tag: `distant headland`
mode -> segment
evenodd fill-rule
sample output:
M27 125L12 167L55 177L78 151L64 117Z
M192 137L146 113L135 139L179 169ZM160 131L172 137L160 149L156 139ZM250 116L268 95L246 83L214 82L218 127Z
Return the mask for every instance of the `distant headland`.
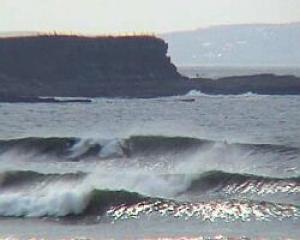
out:
M30 102L41 101L41 96L52 97L56 96L65 97L138 97L143 98L186 94L191 88L214 94L232 94L252 91L253 92L272 94L300 94L300 79L292 76L261 75L241 77L234 77L216 80L204 79L190 79L179 74L175 66L167 55L168 44L162 40L153 36L98 37L71 36L65 35L42 35L38 36L9 37L0 38L0 102L26 102L27 98Z

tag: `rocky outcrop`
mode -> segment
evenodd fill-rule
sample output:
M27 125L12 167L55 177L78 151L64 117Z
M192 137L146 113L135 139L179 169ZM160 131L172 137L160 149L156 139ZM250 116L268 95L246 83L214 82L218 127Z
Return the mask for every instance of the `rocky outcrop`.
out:
M166 56L168 46L164 41L155 37L144 36L124 37L91 37L69 36L33 36L31 37L7 38L0 39L0 95L21 96L59 96L110 97L150 97L160 95L167 95L178 91L182 91L183 77L178 74L176 67L171 63L170 58Z
M19 96L5 95L7 96L2 95L1 97L0 95L0 102L5 103L90 103L93 101L90 99L86 99L88 98L83 99L83 98L60 99L53 97L37 97L23 96Z
M29 37L20 37L0 38L0 102L57 102L55 98L38 98L42 96L52 97L56 96L65 97L152 97L178 95L184 94L193 89L212 94L237 94L249 92L264 94L300 94L300 79L293 76L277 76L270 74L225 78L216 80L206 79L188 79L179 74L167 55L168 45L160 38L145 36L123 37L91 37L69 36L33 36Z
M221 78L216 80L196 78L193 81L196 87L195 89L199 90L204 93L211 94L241 94L245 93L250 92L258 94L267 94L272 95L277 94L281 95L294 94L300 94L300 78L290 75L283 76L279 76L272 74L256 74L258 75L241 76Z

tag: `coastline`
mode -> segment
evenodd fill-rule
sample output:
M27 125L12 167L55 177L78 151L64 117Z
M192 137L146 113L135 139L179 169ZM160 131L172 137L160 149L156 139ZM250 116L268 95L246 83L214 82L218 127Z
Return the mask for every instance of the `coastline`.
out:
M101 37L68 36L60 35L40 35L38 36L0 38L0 102L26 102L30 103L37 102L57 103L66 102L91 102L91 99L56 100L55 96L63 97L88 98L102 97L111 98L151 98L169 96L184 95L192 90L197 90L207 94L243 94L249 92L257 94L280 95L300 95L300 78L292 75L259 74L224 77L215 79L200 77L195 78L182 76L167 54L168 44L161 39L151 36Z

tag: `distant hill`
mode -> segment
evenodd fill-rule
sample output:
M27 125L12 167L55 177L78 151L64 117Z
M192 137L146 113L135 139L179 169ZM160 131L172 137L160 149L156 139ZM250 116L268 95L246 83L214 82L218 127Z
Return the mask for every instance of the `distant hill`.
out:
M176 32L160 35L169 45L169 54L175 64L180 65L271 65L300 65L300 21L299 23L283 24L259 24L227 25L205 28L201 28L193 31Z

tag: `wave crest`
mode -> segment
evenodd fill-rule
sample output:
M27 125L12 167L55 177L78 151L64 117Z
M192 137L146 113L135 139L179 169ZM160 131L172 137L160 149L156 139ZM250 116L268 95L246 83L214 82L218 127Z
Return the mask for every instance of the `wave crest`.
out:
M92 158L104 159L111 158L119 158L140 156L161 155L183 153L195 150L200 150L204 148L208 148L213 147L217 144L222 144L223 148L230 150L236 148L247 151L262 152L260 153L271 152L281 154L293 154L299 157L300 153L300 149L293 147L279 145L265 144L246 144L219 142L203 139L184 137L150 136L132 136L125 139L91 139L69 138L27 138L7 140L0 140L0 155L9 152L15 152L20 155L30 153L35 157L42 156L55 156L55 159L59 159L63 161L77 161Z

